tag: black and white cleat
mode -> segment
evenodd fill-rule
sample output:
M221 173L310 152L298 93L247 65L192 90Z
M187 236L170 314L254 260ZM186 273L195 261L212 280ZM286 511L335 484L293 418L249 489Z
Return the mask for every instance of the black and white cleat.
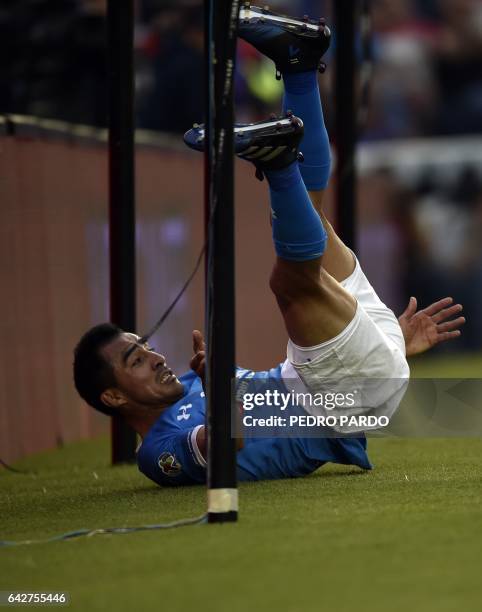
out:
M272 12L268 7L262 8L250 5L248 1L240 10L238 33L240 37L250 43L263 54L273 60L276 66L276 75L279 79L282 73L311 71L317 69L322 73L326 68L326 64L320 60L329 48L331 37L330 29L325 25L324 19L311 20L306 14L301 20Z
M265 170L275 170L285 168L296 160L302 161L303 157L298 148L304 132L302 120L290 113L285 116L245 125L236 124L234 128L234 142L235 154L242 159L252 162L256 168L256 176L262 181ZM192 129L185 133L184 138L185 143L191 148L198 151L203 151L205 147L205 134L204 125L195 125Z

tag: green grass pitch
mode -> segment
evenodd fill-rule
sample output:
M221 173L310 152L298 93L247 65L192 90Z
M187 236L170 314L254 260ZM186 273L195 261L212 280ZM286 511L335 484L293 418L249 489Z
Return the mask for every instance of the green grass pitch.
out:
M167 531L121 535L100 535L76 540L0 550L0 590L65 590L71 592L71 610L103 610L162 609L172 612L188 610L215 611L278 610L298 612L312 610L390 612L468 612L480 609L482 532L481 439L429 440L372 440L370 455L376 468L371 474L341 466L326 467L304 479L243 484L240 488L241 510L239 524L190 526ZM106 439L74 445L25 460L17 465L38 470L37 476L0 473L2 539L44 537L75 529L148 524L199 515L205 511L205 490L201 486L169 490L156 487L130 466L109 467L108 443Z
M123 535L101 535L64 542L0 549L0 590L70 591L72 610L148 610L212 612L306 612L326 610L332 612L472 612L481 609L482 494L481 479L482 439L370 439L369 453L375 468L370 474L348 467L328 466L303 479L243 484L240 488L240 515L238 524L189 526L173 530ZM205 511L205 488L200 486L163 490L144 478L134 466L110 467L108 439L73 444L62 449L23 459L16 466L36 470L37 475L22 475L0 470L0 539L21 539L46 537L76 529L150 524L199 515Z

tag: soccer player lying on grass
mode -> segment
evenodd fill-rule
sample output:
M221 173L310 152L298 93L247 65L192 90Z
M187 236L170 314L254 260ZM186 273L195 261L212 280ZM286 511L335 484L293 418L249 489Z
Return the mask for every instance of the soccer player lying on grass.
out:
M330 170L330 152L320 101L316 71L329 44L329 29L264 12L262 23L256 9L243 9L239 35L273 59L286 84L284 105L297 115L235 128L235 153L255 164L258 177L265 176L269 185L274 246L277 255L270 281L289 335L286 362L259 376L290 383L294 380L312 393L322 390L324 380L374 379L399 381L387 387L373 410L390 416L396 410L409 375L406 357L427 350L431 346L459 335L463 317L450 318L463 308L448 297L418 312L414 297L399 320L380 300L363 273L354 255L340 240L322 212L322 201ZM193 331L194 351L190 372L177 378L167 366L165 357L139 342L139 337L104 323L86 332L75 349L74 376L77 392L93 407L108 415L121 415L143 439L137 454L139 469L158 484L186 484L205 481L206 473L205 401L202 383L205 348L201 332ZM331 461L371 469L362 432L359 437L337 438L248 438L236 456L240 481L302 476ZM200 151L205 147L202 125L185 134L186 143ZM237 378L249 377L251 371L238 369ZM298 164L300 142L304 153L304 164Z

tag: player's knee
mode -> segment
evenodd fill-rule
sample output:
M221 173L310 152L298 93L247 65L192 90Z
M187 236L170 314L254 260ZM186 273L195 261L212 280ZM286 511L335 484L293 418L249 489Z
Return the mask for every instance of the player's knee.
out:
M292 302L308 296L313 296L322 297L323 290L321 285L319 268L315 269L311 267L302 265L286 265L282 263L274 266L270 279L270 288L278 300L286 302Z

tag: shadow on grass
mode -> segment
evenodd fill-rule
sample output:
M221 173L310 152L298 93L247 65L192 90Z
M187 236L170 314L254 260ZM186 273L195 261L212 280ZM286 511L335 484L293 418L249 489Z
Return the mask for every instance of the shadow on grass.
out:
M320 470L314 473L309 476L310 479L319 478L319 479L336 478L344 478L349 476L364 477L370 474L371 470L352 469L345 471L326 471Z

